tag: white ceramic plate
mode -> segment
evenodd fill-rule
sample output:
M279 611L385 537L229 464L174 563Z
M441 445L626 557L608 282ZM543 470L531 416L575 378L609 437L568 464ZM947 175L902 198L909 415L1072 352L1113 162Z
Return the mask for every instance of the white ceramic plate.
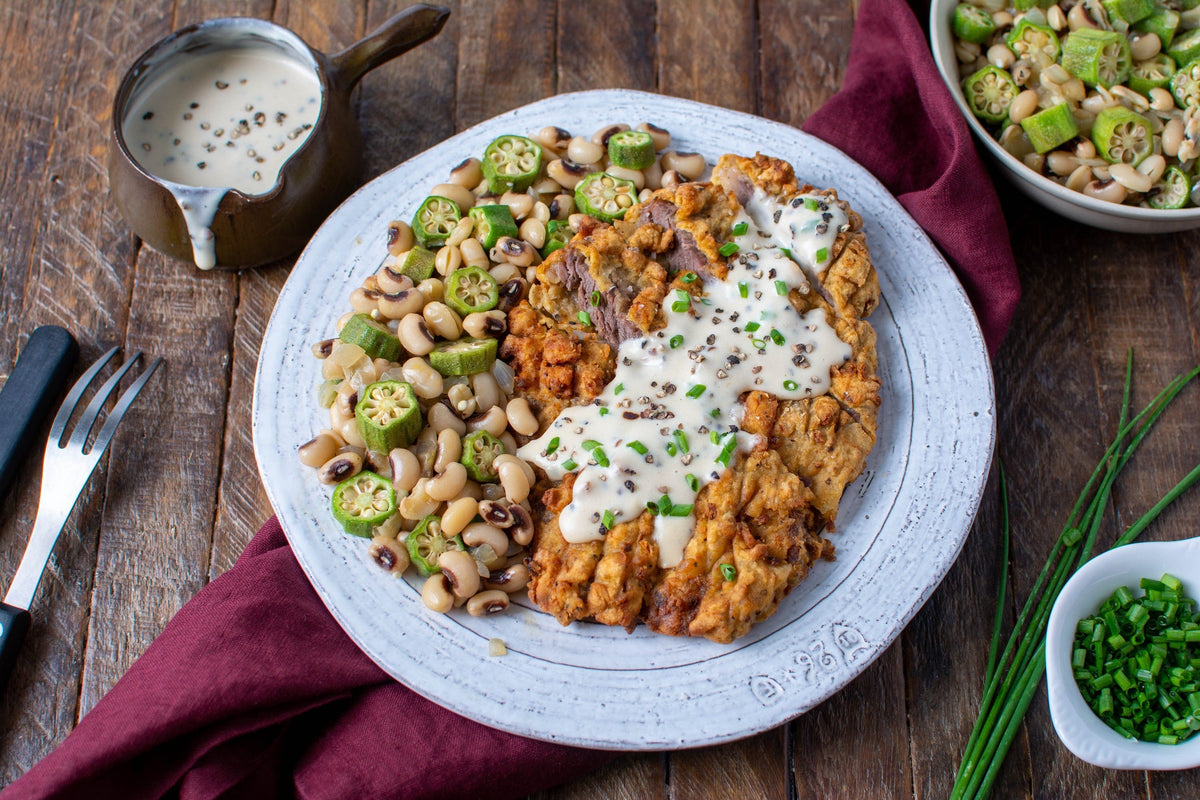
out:
M455 712L520 735L583 746L643 750L701 746L748 736L795 718L841 689L889 645L932 592L953 562L971 525L989 468L994 438L994 399L990 366L981 333L963 290L929 239L880 183L838 150L789 126L698 103L639 92L608 90L556 96L491 119L419 155L362 188L329 218L300 257L278 299L262 344L255 385L253 423L256 456L267 491L301 565L336 619L366 654L396 679ZM309 346L333 334L335 320L348 308L348 292L381 264L388 221L410 218L430 187L443 181L449 169L501 134L533 132L551 123L588 135L606 123L652 121L672 131L674 149L702 152L712 159L725 152L766 153L791 161L799 177L818 186L834 186L862 215L885 298L870 320L877 330L883 401L876 444L863 475L847 489L840 511L836 562L819 564L770 619L730 646L582 623L563 628L549 615L520 606L490 619L428 613L415 585L383 575L367 558L364 541L346 536L330 516L329 491L296 458L296 448L328 423L312 391L320 376ZM488 658L488 638L503 638L509 655Z

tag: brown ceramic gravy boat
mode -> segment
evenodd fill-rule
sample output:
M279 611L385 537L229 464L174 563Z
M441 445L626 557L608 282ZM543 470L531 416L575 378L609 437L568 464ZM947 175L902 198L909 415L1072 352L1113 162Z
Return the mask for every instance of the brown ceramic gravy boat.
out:
M359 185L362 157L359 127L350 106L351 90L367 72L435 36L443 26L450 11L436 6L415 5L396 15L367 37L330 57L314 49L289 30L256 18L214 19L183 28L158 42L137 59L122 80L114 100L109 165L110 190L125 220L146 243L169 256L205 267L254 267L297 252L329 213ZM242 48L264 49L293 61L316 76L320 86L320 111L307 137L280 168L277 181L265 193L251 195L235 189L191 187L162 179L138 164L122 131L132 102L161 71L202 53ZM199 205L209 210L197 213Z

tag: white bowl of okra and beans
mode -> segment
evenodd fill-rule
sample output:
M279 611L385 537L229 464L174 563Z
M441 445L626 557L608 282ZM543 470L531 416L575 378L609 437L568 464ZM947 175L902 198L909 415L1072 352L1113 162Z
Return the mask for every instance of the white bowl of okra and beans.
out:
M930 13L931 46L935 62L975 135L1018 189L1038 203L1071 220L1099 228L1127 233L1164 233L1200 227L1200 0L934 0Z

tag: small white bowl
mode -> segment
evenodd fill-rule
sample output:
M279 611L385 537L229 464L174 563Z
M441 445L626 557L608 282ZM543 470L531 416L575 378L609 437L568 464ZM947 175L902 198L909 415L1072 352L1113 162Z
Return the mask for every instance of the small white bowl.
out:
M1176 542L1130 544L1099 555L1079 569L1064 587L1053 606L1047 629L1046 673L1050 712L1054 726L1063 744L1078 757L1097 766L1116 769L1175 770L1200 766L1200 734L1176 746L1126 739L1106 725L1088 706L1076 684L1070 664L1076 625L1081 618L1093 615L1118 586L1124 585L1139 594L1138 583L1144 577L1157 579L1167 572L1181 581L1188 597L1200 598L1200 537Z
M1164 233L1200 228L1200 208L1160 210L1110 203L1092 198L1070 190L1050 179L1035 172L1003 148L969 110L962 92L951 23L954 9L960 0L933 0L930 13L930 32L933 57L942 76L971 129L997 163L1001 166L1006 177L1023 193L1054 212L1078 222L1102 229L1133 233Z

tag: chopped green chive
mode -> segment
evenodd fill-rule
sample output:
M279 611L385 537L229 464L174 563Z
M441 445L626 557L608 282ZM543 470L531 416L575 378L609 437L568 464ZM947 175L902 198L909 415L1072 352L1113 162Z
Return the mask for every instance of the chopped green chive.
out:
M677 348L682 344L684 340L684 336L676 334L669 341L670 347L673 349Z
M766 340L762 339L753 338L751 341L755 348L762 350L766 348Z
M693 272L687 272L681 276L680 281L686 284L690 284L694 282L698 279L698 275Z
M778 331L773 329L770 333L770 337L773 342L777 345L783 345L786 340L783 334Z
M720 247L718 251L723 257L728 257L737 253L740 248L735 242L728 242Z
M685 517L691 515L693 511L693 504L688 504L686 505L674 505L667 511L666 516L677 517Z
M648 448L644 444L637 440L633 440L626 445L641 455L646 455L648 452Z
M804 198L804 204L805 208L810 211L815 211L819 210L819 206L817 200L813 198Z
M798 382L789 379L784 381L783 385L786 390L790 391L794 391L798 389Z
M601 296L600 291L596 290L591 293L589 300L592 306L599 306L601 300Z
M690 398L697 399L706 391L706 386L703 384L696 384L687 391L686 395Z
M720 570L725 580L731 582L737 579L737 569L734 565L727 563L722 563L720 566Z
M720 453L715 460L724 466L728 466L731 457L737 444L736 437L730 437L730 439L725 445Z
M791 251L787 248L782 247L778 249L784 254L784 255L790 259L794 260Z
M609 466L609 461L603 448L599 442L590 439L584 441L581 446L591 454L599 466L604 467Z
M618 383L614 388L614 396L620 394L625 388L623 383Z
M685 479L690 489L695 492L698 492L700 487L699 479L694 474L686 474Z
M611 530L615 524L615 518L613 512L610 510L605 510L602 517L602 524L605 529Z
M716 430L711 431L709 436L710 440L713 444L720 444L720 435Z
M689 453L689 444L685 433L681 430L675 430L672 435L678 449L680 453L686 454Z
M673 506L671 501L668 495L664 494L658 501L659 513L664 516L670 516Z
M602 406L599 410L599 416L605 416L610 413L610 409Z
M748 222L742 221L733 226L732 233L735 236L740 236L745 235L748 231Z
M785 295L789 292L786 283L782 280L775 280L774 285L775 289L778 295Z
M569 472L574 471L579 465L572 459L567 459L562 465L565 470Z
M750 322L745 325L743 329L747 332L752 333L756 331L761 327L759 322Z
M710 416L714 418L719 418L721 414L720 409L715 408L710 411Z
M652 514L658 516L659 512L658 504L652 501L648 501L646 504L646 509Z
M739 293L742 298L747 298L749 289L747 282L738 282Z
M665 448L668 455L673 456L677 455L677 449L674 443L667 443Z
M546 449L545 454L550 455L554 453L559 447L560 443L560 439L556 436L551 439Z
M579 311L577 315L577 320L586 326L591 326L592 323L591 318L589 313L585 311Z
M818 263L826 261L828 257L828 249L823 247L816 252L816 260Z
M687 311L690 307L690 295L682 290L675 290L675 299L671 305L671 310L678 313Z

